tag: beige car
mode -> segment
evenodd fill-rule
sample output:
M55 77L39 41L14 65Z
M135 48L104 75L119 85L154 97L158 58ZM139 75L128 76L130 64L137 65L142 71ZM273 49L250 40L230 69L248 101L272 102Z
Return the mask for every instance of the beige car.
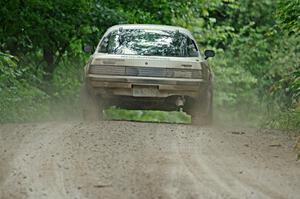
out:
M193 115L193 120L202 123L210 123L212 119L212 75L211 70L207 62L207 58L214 56L214 51L206 50L203 57L193 37L189 31L183 28L179 27L159 25L118 25L109 28L100 41L96 49L85 68L85 81L82 90L81 96L84 117L88 119L99 119L102 117L103 109L112 105L124 108L133 109L144 109L175 110L182 109ZM89 47L84 50L89 51Z

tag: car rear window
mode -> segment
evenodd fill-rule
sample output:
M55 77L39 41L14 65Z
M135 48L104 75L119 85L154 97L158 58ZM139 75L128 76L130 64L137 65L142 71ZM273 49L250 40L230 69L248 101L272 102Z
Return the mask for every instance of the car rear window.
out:
M108 36L103 39L99 47L98 52L103 53L125 55L133 55L156 56L186 57L198 57L198 51L196 46L193 40L186 35L177 31L154 30L138 29L120 29L110 33Z

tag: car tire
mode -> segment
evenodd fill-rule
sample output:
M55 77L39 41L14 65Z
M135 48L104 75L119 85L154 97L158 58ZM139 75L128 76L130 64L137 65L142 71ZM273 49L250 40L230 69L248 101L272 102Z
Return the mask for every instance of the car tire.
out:
M213 90L211 85L209 85L202 93L199 98L195 101L192 111L191 110L192 120L193 124L200 125L211 125L213 121Z
M102 120L103 116L103 111L101 106L100 105L101 101L99 98L99 97L92 93L91 89L89 87L86 83L84 83L81 88L80 96L80 100L81 106L82 116L83 120L88 121L97 121Z

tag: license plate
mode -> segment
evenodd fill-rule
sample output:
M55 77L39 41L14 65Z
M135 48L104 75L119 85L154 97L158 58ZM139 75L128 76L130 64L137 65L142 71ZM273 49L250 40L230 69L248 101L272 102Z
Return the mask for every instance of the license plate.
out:
M174 71L174 77L177 78L191 78L192 76L192 72L188 71Z
M156 87L145 87L137 86L133 86L133 96L138 97L153 97L157 96L158 92L158 88Z

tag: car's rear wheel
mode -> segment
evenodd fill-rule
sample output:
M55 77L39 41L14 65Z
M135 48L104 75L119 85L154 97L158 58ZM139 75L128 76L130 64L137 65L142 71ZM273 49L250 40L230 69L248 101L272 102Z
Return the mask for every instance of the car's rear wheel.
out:
M202 93L199 98L195 100L190 111L190 112L192 116L192 120L193 124L200 125L211 125L213 121L213 91L211 86L208 86Z
M93 121L102 120L103 116L103 108L101 105L101 101L100 97L94 94L86 83L84 83L81 88L80 99L81 104L82 116L85 121Z

